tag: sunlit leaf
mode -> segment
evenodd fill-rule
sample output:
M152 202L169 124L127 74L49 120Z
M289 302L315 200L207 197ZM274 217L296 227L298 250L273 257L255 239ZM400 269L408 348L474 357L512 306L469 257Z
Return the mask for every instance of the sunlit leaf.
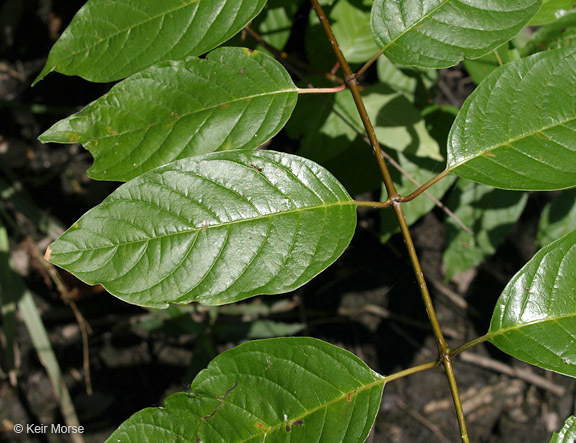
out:
M101 283L109 292L132 304L153 307L165 307L169 303L183 304L196 301L209 305L229 303L260 294L275 294L290 291L304 284L336 260L348 245L354 232L356 221L355 205L345 190L327 171L310 161L296 156L267 151L229 151L181 160L146 173L122 186L81 218L52 245L47 254L51 262L67 270L89 284Z
M562 429L558 433L554 433L550 443L574 443L576 440L576 417L572 416L566 420L564 425Z
M519 359L549 370L576 377L576 348L574 344L576 336L576 230L569 234L541 249L512 279L504 290L495 308L487 338L491 342L505 352Z
M218 48L205 59L193 58L154 66L119 83L106 95L87 106L84 110L57 123L39 138L44 142L81 143L93 154L95 161L88 174L94 179L126 181L154 168L175 160L221 150L256 148L277 133L289 118L297 100L297 89L284 68L269 56L242 48Z
M55 71L68 75L77 75L94 82L108 82L124 78L163 60L179 60L189 56L201 55L220 45L238 32L264 8L266 0L172 0L152 1L130 0L89 0L80 10L51 50L46 65L36 80L40 80L49 73Z
M528 197L526 193L509 191L491 188L471 182L460 181L447 202L448 208L468 227L472 230L473 234L468 233L451 218L446 219L445 239L446 247L443 256L443 261L446 271L446 278L450 279L455 275L478 265L486 258L496 253L498 247L510 232L524 210Z
M173 394L165 400L164 407L144 409L125 421L108 439L108 443L152 441L156 442L181 441L193 442L290 441L362 442L367 438L379 408L384 385L384 378L370 369L366 364L348 351L313 338L278 338L248 342L221 354L196 376L190 388L190 392Z
M556 50L534 55L528 58L509 63L490 74L466 101L453 125L448 144L448 170L464 178L499 188L523 190L548 190L569 188L576 185L576 82L576 50Z
M441 68L455 65L464 58L477 58L491 51L506 42L523 28L540 7L540 0L495 1L463 0L375 0L372 11L371 26L376 41L387 57L400 64L432 68Z
M574 6L574 0L542 0L542 5L537 14L532 19L529 24L532 25L544 25L562 17Z

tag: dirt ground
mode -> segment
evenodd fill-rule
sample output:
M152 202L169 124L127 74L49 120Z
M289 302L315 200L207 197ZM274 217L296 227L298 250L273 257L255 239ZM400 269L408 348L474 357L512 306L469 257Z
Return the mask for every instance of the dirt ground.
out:
M0 4L0 180L5 185L0 194L0 208L13 217L18 227L11 228L11 258L33 294L61 367L81 424L85 426L84 441L101 442L124 420L143 407L159 405L168 394L186 389L196 373L219 353L249 339L291 333L314 336L348 349L384 375L436 359L435 345L401 239L395 238L385 245L379 243L377 211L359 210L359 226L352 244L338 262L305 287L287 295L257 298L215 310L193 307L167 315L128 305L97 288L91 288L61 273L66 287L91 331L88 337L90 379L88 384L82 330L69 303L64 303L62 290L56 287L38 258L48 243L45 223L56 229L70 225L84 212L102 200L117 185L89 180L85 174L92 157L79 145L42 145L36 138L54 122L78 110L107 91L111 85L90 83L54 73L33 88L29 86L43 65L50 48L83 1L3 0ZM551 436L575 410L575 384L572 379L539 370L504 355L489 345L482 345L456 359L455 366L472 442L548 442ZM444 283L441 256L444 245L441 213L433 211L414 227L414 237L450 347L454 347L486 332L494 303L510 277L531 257L537 216L546 198L534 193L521 220L494 257L450 283ZM459 430L442 367L391 382L386 389L370 442L458 442ZM63 423L54 391L33 346L26 326L20 320L17 325L17 384L3 373L0 382L0 441L68 441L66 436L14 434L14 423ZM442 73L445 86L471 84L453 70ZM24 208L15 203L14 192L26 203ZM463 92L455 88L451 100Z

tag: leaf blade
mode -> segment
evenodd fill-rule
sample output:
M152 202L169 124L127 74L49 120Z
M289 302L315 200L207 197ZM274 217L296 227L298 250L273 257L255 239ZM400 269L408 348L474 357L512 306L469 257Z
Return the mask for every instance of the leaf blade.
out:
M252 341L225 352L212 361L207 368L196 377L191 386L192 394L174 394L165 401L165 408L146 409L136 414L121 425L108 441L131 441L144 435L157 441L165 441L176 436L186 436L197 441L241 441L270 439L284 441L363 441L367 436L377 413L384 385L384 378L374 372L353 354L317 339L295 337ZM334 370L324 371L329 366Z
M107 82L122 79L163 60L177 60L207 52L224 42L238 32L263 9L267 0L165 0L161 2L142 2L134 0L119 0L112 2L101 0L90 0L79 11L50 52L46 65L34 83L38 82L49 73L55 71L68 75L78 75L93 82Z
M208 55L206 59L194 58L154 66L119 83L108 93L79 112L57 123L40 137L40 141L65 143L80 142L93 154L95 161L88 173L93 179L127 181L149 170L176 160L220 150L256 148L279 132L289 118L297 102L297 89L286 70L275 60L259 52L241 48L219 48Z
M467 100L457 117L449 136L447 169L461 177L498 188L516 190L549 190L570 188L576 185L576 148L571 141L576 130L576 89L572 83L576 61L576 50L556 50L534 55L525 59L509 63L488 76Z
M371 25L375 40L388 58L398 63L426 68L441 68L453 66L465 57L476 58L486 54L511 38L523 27L538 10L540 6L540 0L522 0L511 5L512 2L480 2L449 0L416 1L410 0L375 0L372 11Z
M576 275L573 271L576 266L576 230L541 249L513 278L505 288L495 308L487 338L492 343L505 352L519 359L546 369L570 376L576 377L576 353L573 346L576 335Z
M178 161L149 172L122 186L101 204L87 213L52 245L50 261L66 269L90 284L101 283L109 292L130 303L153 307L165 307L169 303L187 303L195 301L211 305L223 304L257 295L287 292L304 284L336 260L345 250L354 232L356 216L354 203L343 187L325 170L312 162L295 156L268 151L228 151Z

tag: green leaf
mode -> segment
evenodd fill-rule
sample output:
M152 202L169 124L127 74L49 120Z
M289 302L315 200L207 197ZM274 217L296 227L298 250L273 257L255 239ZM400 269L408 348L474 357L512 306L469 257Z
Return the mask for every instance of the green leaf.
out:
M531 38L521 49L521 55L526 56L539 52L552 49L571 48L576 47L576 9L572 9L565 14L560 18L548 24L543 26L534 33Z
M446 269L446 278L450 279L455 275L478 265L486 258L496 253L497 248L504 240L524 210L528 197L526 193L506 191L491 188L471 182L461 181L456 189L450 196L447 203L448 208L468 227L473 231L473 235L465 231L451 218L446 218L445 231L446 248L443 255L443 262Z
M441 160L443 159L438 144L427 131L424 119L417 108L402 94L382 84L364 88L362 96L368 113L374 125L376 134L382 144L390 148L404 153ZM295 111L319 124L306 127L299 154L320 161L331 159L345 151L358 135L364 136L364 128L350 92L346 90L337 94L333 104L327 104L313 97L304 102L306 98L302 97L303 107Z
M403 93L413 101L418 84L422 83L426 88L431 89L436 82L438 77L438 71L434 70L421 70L409 67L400 67L386 57L379 57L377 63L377 71L379 80L383 83L385 83L395 90Z
M538 244L542 247L556 240L570 232L576 229L576 189L572 189L564 192L549 203L542 212L539 224L537 237Z
M189 442L294 441L361 442L367 438L379 408L385 380L350 352L313 338L277 338L249 342L227 351L215 358L192 382L190 392L173 394L165 400L164 407L145 409L135 414L121 425L108 439L109 443L150 441L165 442L182 439Z
M500 67L500 61L505 64L511 61L513 52L508 49L508 43L506 43L494 51L486 55L474 60L464 60L463 64L470 76L477 85L491 73ZM495 55L496 51L500 59Z
M576 417L572 416L566 420L564 425L562 429L561 429L559 433L554 433L550 443L573 443L576 439Z
M260 36L268 43L278 49L283 49L289 38L294 20L294 16L300 6L304 0L268 0L265 14L261 14L252 24L257 29Z
M334 33L341 49L346 58L349 63L362 63L368 60L376 54L379 49L369 29L371 0L341 0L336 3L330 14L330 19Z
M576 50L558 50L537 54L525 59L509 63L488 76L467 100L461 110L451 131L448 144L448 170L464 178L503 189L529 190L550 190L576 187L576 145L573 140L576 129L576 84L573 80L576 74Z
M89 0L80 10L51 50L46 65L34 83L54 71L69 75L77 75L94 82L108 82L124 78L161 61L182 59L189 56L201 55L220 45L238 32L256 16L264 6L267 0L172 0L152 1L130 0Z
M542 5L537 14L532 19L529 24L532 26L546 24L560 18L566 14L568 10L572 9L575 0L542 0Z
M407 173L421 185L425 183L442 171L444 164L434 160L411 156L407 156L400 154L394 155L396 160ZM426 195L422 195L417 198L407 203L403 204L403 210L408 226L410 226L419 220L423 216L430 212L437 204ZM401 231L396 217L394 211L382 211L380 215L381 223L381 242L385 243L395 234ZM398 192L401 196L407 196L418 188L409 178L402 174L395 167L389 167ZM455 177L446 177L428 190L429 193L437 199L441 199L455 181ZM384 201L388 198L386 189L382 185L381 200Z
M519 359L546 369L570 376L576 377L576 348L573 343L576 338L576 272L576 231L573 232L541 249L512 279L502 293L495 309L488 334L487 339L503 351Z
M121 187L81 218L51 246L50 261L90 284L100 283L112 294L132 304L153 307L165 307L170 303L184 304L195 301L208 305L221 305L261 294L278 294L298 288L334 262L344 251L353 236L356 222L355 204L345 190L327 171L310 161L296 156L266 151L229 151L181 160L146 173Z
M242 48L220 48L210 53L206 59L194 58L154 66L119 83L106 95L87 106L84 110L57 123L39 138L44 142L81 143L94 155L95 163L88 173L93 179L127 181L149 170L175 160L221 150L256 148L277 133L289 118L297 102L297 89L286 70L275 60L261 53Z
M476 58L486 54L509 40L523 28L540 7L540 0L497 1L484 2L480 1L446 0L375 0L372 11L371 26L376 41L387 57L400 64L431 68L441 68L455 65L464 58Z

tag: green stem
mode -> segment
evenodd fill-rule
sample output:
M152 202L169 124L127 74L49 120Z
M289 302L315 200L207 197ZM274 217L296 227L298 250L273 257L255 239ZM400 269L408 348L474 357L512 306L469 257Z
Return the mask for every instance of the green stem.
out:
M458 347L453 350L449 350L448 353L451 357L453 357L464 351L465 351L475 346L484 342L488 339L489 335L490 334L487 334L472 340Z
M298 88L298 94L309 94L330 93L335 93L340 92L346 89L346 85L344 84L342 85L337 87L329 88Z
M412 200L424 192L433 185L449 174L449 170L445 170L437 175L421 186L415 191L409 195L401 199L402 202L407 202Z
M383 51L379 51L376 55L372 57L369 61L364 64L360 70L356 72L355 77L358 78L365 73L365 72L371 65L377 61L379 57L383 54Z
M357 108L380 168L388 195L388 199L392 204L405 241L419 286L421 295L436 339L439 353L439 359L444 365L448 379L461 433L461 438L464 443L469 441L461 402L450 357L447 353L448 349L434 309L433 305L414 246L401 206L402 200L397 191L393 182L383 155L373 127L361 97L357 80L340 48L325 14L318 0L311 0L314 9L326 34L345 76L345 80L352 94Z
M355 200L354 203L357 206L365 207L380 208L385 208L390 206L391 205L391 201L389 200L385 202L367 201L361 201Z
M427 363L410 368L398 372L385 377L385 382L387 383L394 380L398 379L420 372L431 369L439 365L439 361L433 361Z

